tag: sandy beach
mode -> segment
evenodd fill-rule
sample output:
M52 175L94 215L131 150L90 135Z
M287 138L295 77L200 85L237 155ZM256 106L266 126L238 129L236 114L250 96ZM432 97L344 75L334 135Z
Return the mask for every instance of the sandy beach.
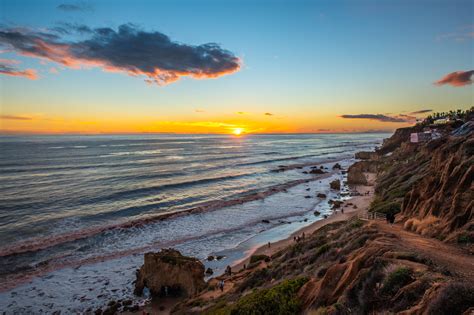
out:
M276 242L270 243L270 247L267 245L263 245L248 252L248 257L231 266L233 270L241 270L244 265L248 265L252 255L265 255L270 256L284 248L295 242L293 237L301 237L303 234L308 235L328 224L339 221L343 221L348 219L359 213L367 210L373 197L374 186L365 186L359 185L352 188L351 191L360 193L361 195L353 197L344 202L340 209L339 209L325 219L317 221L293 233L288 237ZM340 212L342 208L344 211Z

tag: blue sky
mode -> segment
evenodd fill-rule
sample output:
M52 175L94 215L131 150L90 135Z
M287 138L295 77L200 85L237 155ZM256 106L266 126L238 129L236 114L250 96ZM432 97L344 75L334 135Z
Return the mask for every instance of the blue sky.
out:
M210 79L197 79L186 77L164 86L148 85L141 78L119 73L104 72L100 67L76 70L49 62L43 65L38 58L21 56L15 51L4 52L0 58L20 60L19 68L37 70L39 78L35 80L10 76L0 76L2 109L1 114L35 118L27 121L2 120L0 129L42 131L47 129L45 119L63 119L62 130L76 121L90 121L99 132L109 130L110 120L134 122L128 127L123 125L123 131L136 131L138 125L148 126L143 131L151 130L150 124L157 123L152 131L161 131L160 122L181 122L216 121L255 127L261 125L260 131L314 132L321 129L339 131L346 125L355 130L396 128L397 124L368 120L349 121L338 116L345 114L385 114L396 115L426 108L440 110L472 106L473 85L455 87L448 85L436 86L432 83L455 71L468 71L474 68L473 1L81 1L13 1L1 0L1 22L4 28L25 27L36 30L53 28L63 22L116 29L122 24L132 23L149 32L157 31L169 36L171 40L189 45L216 43L242 60L240 71ZM65 11L57 8L62 4L82 6L85 10ZM273 116L259 117L269 111ZM60 73L50 73L52 67Z

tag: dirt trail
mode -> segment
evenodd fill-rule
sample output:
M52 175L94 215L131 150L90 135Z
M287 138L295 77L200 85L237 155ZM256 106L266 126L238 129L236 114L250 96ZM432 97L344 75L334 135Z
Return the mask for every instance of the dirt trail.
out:
M400 240L398 245L402 248L411 250L424 256L432 260L435 264L445 268L451 272L455 272L454 276L458 276L464 280L468 280L472 283L474 283L474 257L460 248L447 244L435 239L422 236L418 234L404 230L402 226L398 224L391 226L382 221L376 221L375 223L380 230L387 233L392 233L398 236Z

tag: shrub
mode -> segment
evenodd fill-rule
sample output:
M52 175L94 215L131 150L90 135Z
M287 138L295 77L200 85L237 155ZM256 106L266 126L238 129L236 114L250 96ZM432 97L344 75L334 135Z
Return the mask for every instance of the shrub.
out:
M235 315L258 314L296 314L300 312L301 308L301 303L297 296L298 290L309 280L306 278L297 278L284 281L281 283L269 289L261 289L242 297L235 305L231 306L230 314Z
M382 293L390 295L397 293L399 289L413 281L412 274L412 270L406 267L398 267L395 271L391 272L385 280L382 289Z
M466 233L462 233L460 234L459 234L457 238L457 242L461 244L465 243L469 243L470 242L470 238L468 234Z
M354 220L356 221L351 222L350 226L353 228L359 228L363 226L364 224L364 222L362 220L358 219Z
M455 283L451 283L444 287L438 295L430 305L428 313L433 315L442 314L461 314L469 308L474 306L474 288L472 284L457 282Z
M266 255L252 255L250 258L250 264L257 263L255 262L262 261L268 262L270 261L270 257Z
M242 292L249 288L254 288L262 285L266 282L271 280L272 279L272 275L268 268L263 268L252 273L249 277L245 279L239 287L239 291Z

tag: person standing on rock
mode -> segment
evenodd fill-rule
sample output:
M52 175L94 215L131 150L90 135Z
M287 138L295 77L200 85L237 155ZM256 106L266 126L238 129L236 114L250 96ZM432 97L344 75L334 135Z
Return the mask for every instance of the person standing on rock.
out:
M221 292L225 291L224 290L224 280L221 280L220 284L219 285Z

